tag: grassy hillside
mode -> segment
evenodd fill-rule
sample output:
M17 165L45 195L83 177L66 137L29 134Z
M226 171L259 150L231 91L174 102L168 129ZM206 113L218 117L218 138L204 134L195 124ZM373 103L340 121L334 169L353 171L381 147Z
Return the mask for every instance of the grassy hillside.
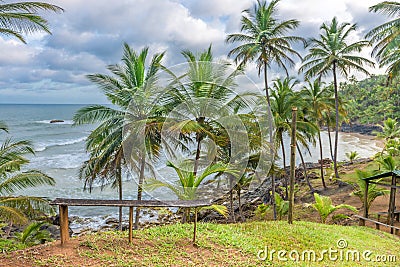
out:
M60 248L59 241L21 251L17 251L0 257L0 266L397 266L394 262L379 263L375 261L377 256L384 256L389 260L387 256L391 255L400 261L400 253L398 249L400 242L399 238L370 228L354 226L347 226L325 225L308 222L296 222L292 226L283 221L274 221L225 225L217 224L199 224L198 231L198 242L196 248L191 245L192 231L192 225L180 224L158 227L136 231L133 244L127 244L127 232L107 232L88 235L72 239L65 248ZM316 259L308 258L313 250L316 254ZM360 252L360 260L353 260L353 256ZM280 252L280 259L277 251L271 255L272 250L278 251L282 250L288 253ZM299 261L294 261L289 258L289 252L293 259L298 256ZM317 261L325 250L323 261ZM367 259L363 258L363 252Z

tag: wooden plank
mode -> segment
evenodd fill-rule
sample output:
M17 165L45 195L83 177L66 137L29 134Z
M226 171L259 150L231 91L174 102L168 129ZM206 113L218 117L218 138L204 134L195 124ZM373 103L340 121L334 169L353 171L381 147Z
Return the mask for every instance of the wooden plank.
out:
M68 206L64 205L60 205L59 207L60 221L60 235L61 243L62 245L66 243L69 239L69 231L68 212Z
M56 205L79 206L98 206L131 207L180 207L184 208L201 207L209 206L212 204L208 201L202 200L167 200L163 201L155 200L115 200L93 199L73 199L57 198L49 203L52 205Z

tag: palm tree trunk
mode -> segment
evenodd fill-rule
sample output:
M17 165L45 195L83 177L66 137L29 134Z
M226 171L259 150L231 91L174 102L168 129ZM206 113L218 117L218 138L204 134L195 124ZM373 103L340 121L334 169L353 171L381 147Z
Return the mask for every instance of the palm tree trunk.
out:
M314 189L311 184L309 178L307 174L307 170L302 153L298 144L298 142L296 142L296 146L301 160L304 171L304 175L308 186L312 194L314 191Z
M335 125L335 134L334 153L334 167L335 177L338 178L339 178L338 170L337 165L337 153L338 143L339 123L339 107L338 90L336 72L336 63L334 60L333 65L333 72L334 84L335 104L335 111L336 115L335 120L336 120Z
M267 63L268 62L264 61L264 80L266 95L268 105L270 106L270 99L268 90L268 86L267 71Z
M243 211L241 203L241 187L239 186L238 185L237 190L238 200L239 212L241 220L241 222L245 222L245 219L243 215Z
M333 149L331 137L331 132L330 128L329 119L327 125L328 137L329 143L330 153L332 161L333 161L334 158L333 153ZM329 115L330 117L330 114Z
M320 147L320 172L323 188L326 189L326 185L325 183L324 176L323 159L323 154L322 143L320 130L318 128L319 149Z
M229 173L229 178L230 194L230 203L231 221L234 222L235 222L235 217L233 205L233 192L234 188L233 183L233 179L234 179L233 175L230 175Z
M282 132L280 133L280 137L282 152L283 163L284 173L284 179L285 195L285 199L288 199L288 185L286 169L286 156Z
M271 177L271 189L272 193L271 202L273 209L273 217L275 221L277 218L277 214L276 207L275 198L274 198L276 190L275 185L275 174L272 174ZM264 61L264 82L266 94L267 101L269 108L270 106L270 101L268 89L267 69L267 63L268 62ZM273 141L272 126L272 117L269 122L269 128L270 140L270 144L273 144L274 140ZM272 147L271 147L270 152L272 156L275 153Z
M122 173L121 162L119 161L117 165L116 176L118 177L116 177L118 181L119 201L123 199L122 184ZM118 227L121 232L122 230L122 207L119 207L119 223Z
M145 160L145 155L142 155L141 161L140 164L140 170L138 186L137 199L137 200L141 200L142 198L142 194L143 190L142 186L144 181ZM138 229L139 223L140 208L138 207L136 208L135 219L135 229Z
M197 144L195 160L194 165L194 176L198 175L197 174L199 162L200 156L201 141L199 137L195 139L198 139Z

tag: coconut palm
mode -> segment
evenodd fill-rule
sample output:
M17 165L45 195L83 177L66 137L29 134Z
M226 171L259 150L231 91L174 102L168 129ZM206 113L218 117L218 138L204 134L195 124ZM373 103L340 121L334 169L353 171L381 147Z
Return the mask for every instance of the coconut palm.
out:
M130 152L129 163L136 163L129 166L137 170L139 174L138 192L137 199L140 200L142 196L142 185L144 178L144 171L146 167L146 155L158 153L158 144L159 138L158 131L159 125L146 120L153 114L146 114L149 110L140 109L143 105L143 95L150 96L149 91L156 87L151 86L155 81L164 53L154 55L148 67L146 69L146 60L148 52L148 47L143 48L138 54L125 42L122 60L123 64L110 65L107 68L113 75L99 74L88 75L88 79L99 86L113 106L96 105L85 107L77 111L74 117L74 125L99 123L98 127L90 133L86 143L86 149L91 157L82 166L80 172L80 178L85 180L85 189L91 190L96 182L102 186L109 184L119 189L119 199L122 199L122 170L127 164L123 143L123 137L126 124L125 119L128 111L129 119L133 119L145 121L146 129L144 135L150 153L140 151L140 155L136 154L140 159L132 157L135 153ZM136 212L135 226L138 227L139 213L139 208ZM120 208L120 227L121 229L122 212ZM134 105L139 101L141 105ZM137 109L132 109L133 104ZM133 125L131 120L129 126Z
M372 56L375 56L379 62L381 67L388 65L387 73L391 76L399 74L400 67L399 52L400 19L400 3L392 1L385 1L370 7L369 10L371 12L380 13L388 16L393 18L393 19L378 26L369 31L366 35L366 38L370 38L370 39L375 45L372 52Z
M274 64L284 69L288 76L288 67L293 67L295 63L292 57L296 57L301 58L300 54L292 48L292 44L304 40L300 37L287 35L286 34L298 27L300 21L293 19L281 21L276 18L277 14L277 7L280 0L273 0L267 5L266 1L258 0L252 9L247 9L243 11L243 15L241 19L241 33L229 34L226 39L226 43L240 43L240 45L230 51L228 56L235 56L235 62L244 65L248 62L255 60L257 64L259 75L263 69L266 95L268 104L270 104L267 73L268 69Z
M214 63L211 47L210 45L206 50L196 55L193 52L186 50L182 52L187 62L187 68L183 74L175 74L170 69L169 71L172 76L172 81L169 87L169 95L165 101L166 105L174 108L169 114L169 120L168 125L173 125L168 129L172 132L179 132L179 136L185 143L194 143L196 147L193 169L195 176L202 161L201 156L202 146L207 139L211 140L219 146L226 145L228 141L221 132L222 128L218 119L225 118L234 113L235 108L240 108L247 105L234 90L237 85L234 79L243 72L236 69L230 69L229 64L223 61ZM194 133L194 142L191 137ZM182 145L182 141L177 143Z
M328 87L322 86L325 84L316 79L313 82L307 79L307 85L303 87L299 94L303 100L306 108L311 118L318 126L318 137L320 153L320 170L321 180L324 188L326 188L324 177L323 162L323 152L322 145L321 130L323 119L324 112L326 112L334 106L333 91Z
M0 34L17 38L22 42L27 43L23 35L38 32L45 32L51 34L47 20L43 18L40 14L43 11L49 11L58 13L64 11L61 7L54 5L46 3L40 2L26 2L6 3L2 0L0 0Z
M274 90L271 90L271 111L274 119L276 131L276 146L281 147L282 153L282 158L284 170L284 176L286 177L286 160L284 136L286 134L290 134L291 130L292 106L302 106L301 98L297 97L294 91L294 86L299 82L292 78L286 78L282 80L280 79L275 80L273 86ZM316 132L316 125L309 121L305 120L304 115L301 110L299 110L296 135L299 143L308 150L309 142L314 143L315 141L314 136ZM304 159L299 145L297 143L297 148L302 160ZM314 191L310 183L308 183L311 191ZM305 175L307 182L309 178ZM303 171L306 171L305 166ZM285 179L285 186L286 184L286 178ZM303 161L303 166L305 165Z
M305 41L300 37L288 35L286 34L298 27L300 21L293 19L281 21L276 18L279 0L273 0L267 5L266 1L262 0L258 0L252 9L248 9L244 10L241 20L241 33L229 34L226 39L226 43L241 43L237 47L232 49L227 56L235 56L235 62L245 66L248 61L256 61L259 75L261 74L261 70L263 70L265 92L268 105L270 105L269 89L268 82L268 70L274 64L284 69L288 76L288 67L293 67L295 63L293 57L301 58L300 54L292 48L292 44L296 43L300 41ZM274 219L276 219L276 206L274 201L275 187L275 178L272 174L272 202L274 214ZM271 145L274 141L272 139L273 133L270 131ZM274 154L271 148L270 155ZM272 124L269 127L272 132Z
M199 198L198 190L201 184L211 175L222 173L229 173L234 174L237 172L229 168L227 164L218 163L212 164L208 166L200 173L196 173L190 170L193 168L193 161L187 160L181 162L177 164L167 160L167 166L173 168L178 176L179 180L174 183L165 182L154 178L150 178L146 179L145 186L146 190L152 191L156 189L161 187L165 187L172 191L180 200L194 200ZM227 214L227 210L225 206L221 205L211 205L211 207L225 216ZM188 215L188 211L184 215L183 221L186 222Z
M334 153L334 163L335 177L339 178L337 166L337 151L338 143L339 121L339 102L337 76L338 72L343 76L347 77L351 69L364 73L368 75L369 73L363 66L364 64L370 66L375 65L372 61L356 54L360 52L365 47L370 45L369 41L363 40L352 43L348 43L347 39L351 33L357 29L357 25L348 23L339 23L335 16L330 23L323 23L320 28L321 32L319 38L312 38L306 43L309 48L309 53L305 56L303 65L300 67L299 72L304 72L305 78L318 77L323 77L332 74L333 78L335 101L336 123Z
M16 191L43 185L54 185L55 183L54 179L37 170L21 171L21 168L30 162L24 155L27 154L34 154L32 147L30 142L25 140L17 141L13 141L9 138L6 138L0 145L0 221L7 222L11 224L23 224L27 222L28 218L33 216L39 212L48 212L52 209L49 206L47 201L41 198L25 196L12 196ZM6 124L2 123L2 130L7 130Z

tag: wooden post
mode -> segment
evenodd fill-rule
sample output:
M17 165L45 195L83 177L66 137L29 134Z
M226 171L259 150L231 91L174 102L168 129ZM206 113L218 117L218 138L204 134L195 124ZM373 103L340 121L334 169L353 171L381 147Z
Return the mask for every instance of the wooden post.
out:
M193 239L193 245L196 245L196 238L197 222L197 207L195 207L194 210L194 224Z
M129 209L129 243L132 243L133 239L133 206L130 206Z
M292 107L292 115L291 136L291 145L290 166L290 178L289 187L290 185L289 192L289 206L288 219L288 223L291 224L293 223L293 217L294 195L294 186L295 172L295 168L296 162L295 164L296 143L296 131L297 111L297 107Z
M364 181L366 182L364 194L364 199L363 203L364 207L364 212L363 217L368 218L368 194L369 186L369 182L368 180ZM363 225L365 226L365 220ZM379 217L378 220L379 222Z
M69 231L68 212L68 206L66 205L59 205L60 224L60 233L61 245L65 244L69 239Z
M392 177L390 194L390 198L388 214L388 225L389 223L392 227L394 223L395 199L396 189L396 187L395 189L396 183L396 176L393 172ZM393 235L393 228L391 228L391 232Z

